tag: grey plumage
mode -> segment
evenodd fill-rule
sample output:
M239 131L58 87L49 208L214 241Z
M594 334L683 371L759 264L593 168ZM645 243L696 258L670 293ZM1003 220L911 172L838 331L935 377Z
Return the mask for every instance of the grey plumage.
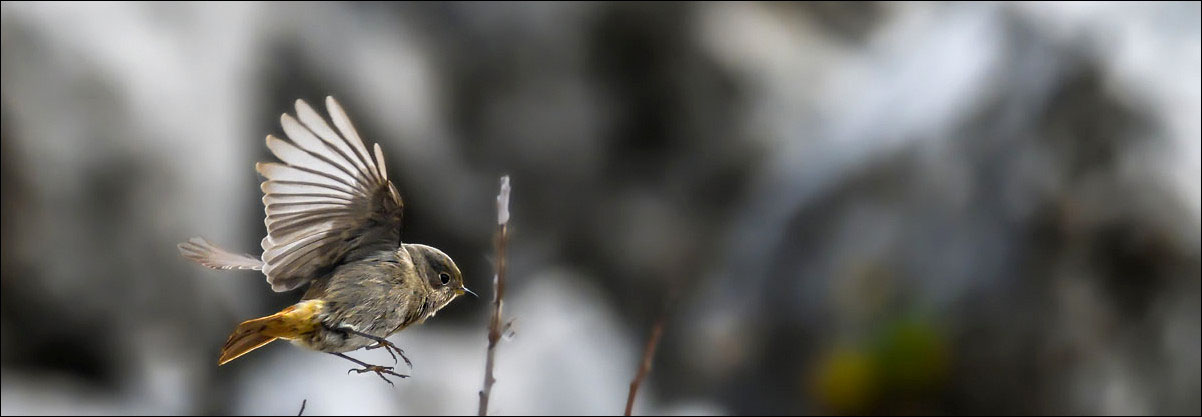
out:
M458 295L453 291L437 291L441 284L432 286L429 282L439 282L440 265L449 264L449 271L458 281L460 273L448 256L436 249L425 245L406 244L396 251L380 251L357 261L339 266L334 273L313 282L302 300L321 299L326 303L320 319L323 323L337 323L365 333L377 335L391 335L409 326L424 322ZM363 337L349 335L334 328L320 329L307 338L297 339L297 343L313 349L328 352L345 352L371 345L373 341Z
M384 338L411 325L423 322L466 290L461 273L450 257L433 247L401 243L400 234L403 206L399 192L388 178L381 148L376 143L370 153L339 104L329 96L325 102L337 132L304 101L296 100L296 117L285 114L280 119L288 141L268 134L265 144L281 162L261 162L255 168L265 179L261 185L268 234L261 241L263 253L260 259L228 252L198 237L179 245L182 256L208 267L222 269L261 269L274 291L288 291L311 282L301 302L273 315L247 321L238 326L225 345L219 363L225 363L280 337L311 349L337 354L369 346L394 348ZM366 367L362 370L399 376L386 367L365 364L346 357Z

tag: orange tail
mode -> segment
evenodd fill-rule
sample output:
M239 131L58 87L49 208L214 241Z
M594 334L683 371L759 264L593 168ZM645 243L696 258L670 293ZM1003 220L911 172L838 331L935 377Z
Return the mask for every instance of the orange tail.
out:
M321 300L308 300L289 307L273 315L246 321L240 324L230 336L222 349L218 365L222 365L279 338L288 339L294 339L314 331L318 324L318 314L325 305Z

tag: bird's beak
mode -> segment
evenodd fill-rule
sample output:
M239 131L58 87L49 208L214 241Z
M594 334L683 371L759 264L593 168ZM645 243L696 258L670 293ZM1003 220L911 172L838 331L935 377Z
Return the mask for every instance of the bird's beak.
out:
M478 295L469 289L465 287L460 287L460 288L456 290L457 295L461 295L465 293L469 294L476 298L479 298Z

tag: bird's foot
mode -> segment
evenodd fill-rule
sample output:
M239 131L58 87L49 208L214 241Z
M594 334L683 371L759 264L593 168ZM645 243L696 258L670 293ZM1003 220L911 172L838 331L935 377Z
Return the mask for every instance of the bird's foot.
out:
M367 350L371 350L381 348L385 348L387 352L391 355L394 360L394 364L397 363L397 354L401 357L411 370L413 366L412 363L407 357L402 349L401 349L394 344L385 340L381 339L374 344L366 347Z
M368 372L374 372L383 380L391 385L396 386L393 382L383 375L387 374L401 378L406 378L410 376L397 373L393 371L394 367L390 367L375 365L365 365L364 368L353 368L347 371L348 373L353 372L360 374Z

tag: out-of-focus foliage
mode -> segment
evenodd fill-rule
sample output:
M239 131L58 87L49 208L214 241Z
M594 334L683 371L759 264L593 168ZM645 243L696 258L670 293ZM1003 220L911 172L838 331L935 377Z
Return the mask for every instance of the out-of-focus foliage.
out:
M277 343L220 368L216 354L234 324L288 306L300 295L271 293L259 274L207 271L178 257L174 244L197 234L231 249L255 253L265 229L254 162L270 158L263 141L294 100L337 96L367 140L380 143L406 204L404 240L441 247L458 261L470 286L488 298L496 180L502 173L513 176L508 315L516 318L516 334L499 347L494 413L605 414L620 412L648 330L672 288L680 292L635 413L941 413L1199 413L1200 378L1200 31L1198 3L399 3L77 4L4 2L0 35L3 186L0 399L4 413L294 413L307 398L306 414L474 413L483 370L487 302L459 301L426 324L392 338L416 361L411 377L392 389L371 376L347 375L344 360ZM378 363L390 358L374 350L353 354Z

